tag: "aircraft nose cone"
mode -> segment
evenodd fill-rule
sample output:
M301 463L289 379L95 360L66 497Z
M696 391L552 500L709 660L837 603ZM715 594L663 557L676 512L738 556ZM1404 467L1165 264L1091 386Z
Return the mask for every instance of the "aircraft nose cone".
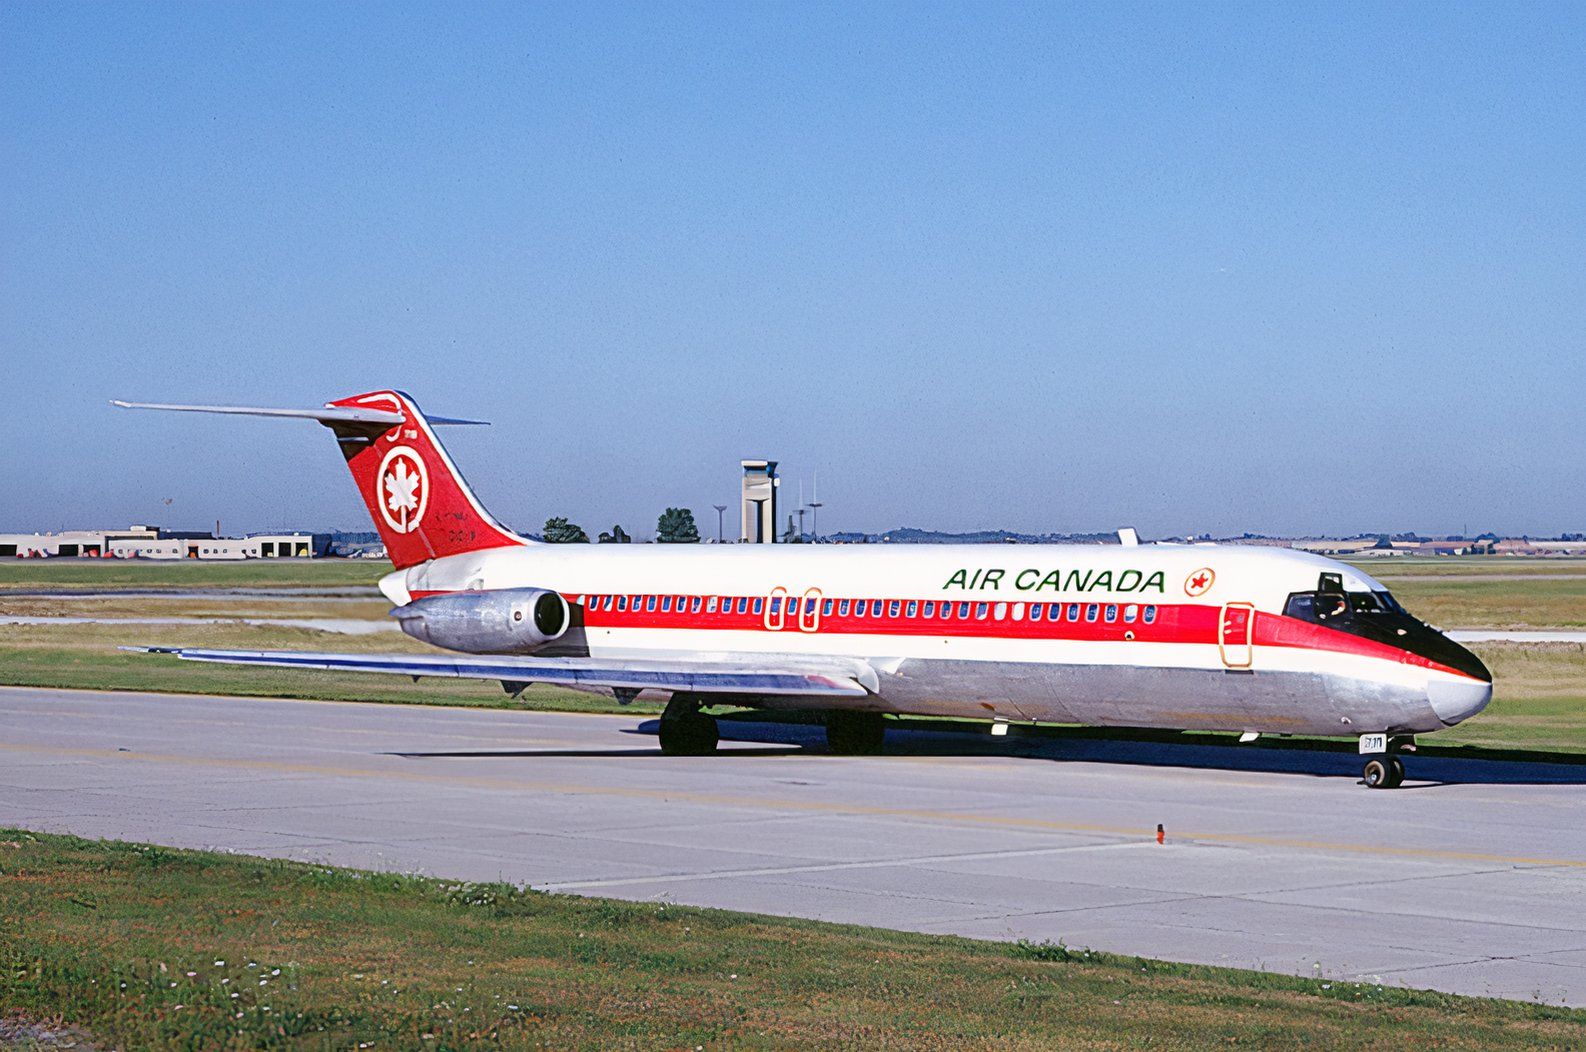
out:
M1428 684L1428 700L1435 714L1445 725L1453 725L1478 713L1486 707L1492 696L1492 683L1475 680L1459 681L1439 681Z

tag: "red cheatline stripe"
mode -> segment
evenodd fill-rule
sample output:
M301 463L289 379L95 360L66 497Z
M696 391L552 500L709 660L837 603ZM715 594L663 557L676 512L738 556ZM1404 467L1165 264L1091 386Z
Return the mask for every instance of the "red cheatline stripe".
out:
M898 600L895 617L892 600L882 600L882 615L857 617L854 599L847 615L840 614L842 600L832 599L832 614L820 614L817 621L795 597L799 613L780 612L782 631L800 631L800 624L817 624L817 634L1036 640L1075 642L1127 642L1126 632L1137 642L1216 646L1222 609L1211 605L1042 601L1042 619L1031 621L1029 602L949 600L953 616L944 620L939 614L944 601L935 601L934 616L924 616L925 600ZM656 595L656 610L648 610L649 594L612 595L612 609L604 609L605 595L599 596L601 609L584 608L584 624L594 628L687 630L696 631L767 631L764 612L754 613L755 597L701 596L700 612L692 612L693 596L671 595L673 610L661 611L663 595ZM1345 654L1393 661L1458 675L1466 674L1406 650L1282 615L1255 610L1251 641L1256 645ZM1230 635L1227 646L1243 646L1243 631ZM580 593L562 593L570 604L589 597ZM1155 620L1147 625L1143 617L1148 605L1155 610ZM1123 621L1129 606L1137 607L1134 622ZM424 591L411 593L415 599L447 593ZM627 598L628 610L616 609L617 598ZM1058 622L1049 616L1052 606L1060 607ZM910 602L916 603L916 617L906 616ZM1011 617L1015 605L1023 607L1021 619ZM1002 621L994 616L999 605L1005 607ZM1106 621L1108 607L1114 608L1115 621ZM714 613L706 610L713 597L718 604ZM676 609L680 600L689 606L685 612ZM959 617L961 607L968 607L969 617ZM739 598L744 599L744 613L738 613ZM723 612L723 602L729 604L732 612ZM866 609L873 609L876 601L868 600ZM1096 611L1095 621L1089 619L1092 606ZM985 618L976 616L984 604ZM1078 621L1069 617L1077 609Z

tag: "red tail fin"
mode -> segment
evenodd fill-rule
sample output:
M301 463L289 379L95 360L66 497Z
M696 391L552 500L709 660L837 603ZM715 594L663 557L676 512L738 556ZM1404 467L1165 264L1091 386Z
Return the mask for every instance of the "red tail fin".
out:
M400 424L330 423L394 567L402 569L434 558L528 543L494 519L475 498L413 400L399 391L378 391L330 402L330 406L401 413L403 420Z

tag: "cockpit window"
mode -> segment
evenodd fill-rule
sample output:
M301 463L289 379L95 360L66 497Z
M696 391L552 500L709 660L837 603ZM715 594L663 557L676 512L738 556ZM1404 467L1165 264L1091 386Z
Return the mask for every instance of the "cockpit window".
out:
M1317 591L1297 592L1289 595L1284 608L1286 616L1411 652L1485 682L1491 682L1491 674L1476 656L1412 616L1385 590L1345 592L1325 588Z
M1284 611L1285 615L1309 622L1322 624L1354 617L1379 617L1386 614L1406 616L1404 610L1387 591L1338 592L1326 591L1292 593L1288 599Z

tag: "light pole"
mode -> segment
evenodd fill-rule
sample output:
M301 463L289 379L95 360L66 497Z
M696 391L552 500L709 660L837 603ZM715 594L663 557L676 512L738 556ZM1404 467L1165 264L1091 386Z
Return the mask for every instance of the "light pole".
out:
M728 505L712 505L718 512L718 544L723 543L723 515Z
M822 502L812 500L809 505L812 512L812 531L814 543L818 543L819 538L818 527L818 510L823 506Z

